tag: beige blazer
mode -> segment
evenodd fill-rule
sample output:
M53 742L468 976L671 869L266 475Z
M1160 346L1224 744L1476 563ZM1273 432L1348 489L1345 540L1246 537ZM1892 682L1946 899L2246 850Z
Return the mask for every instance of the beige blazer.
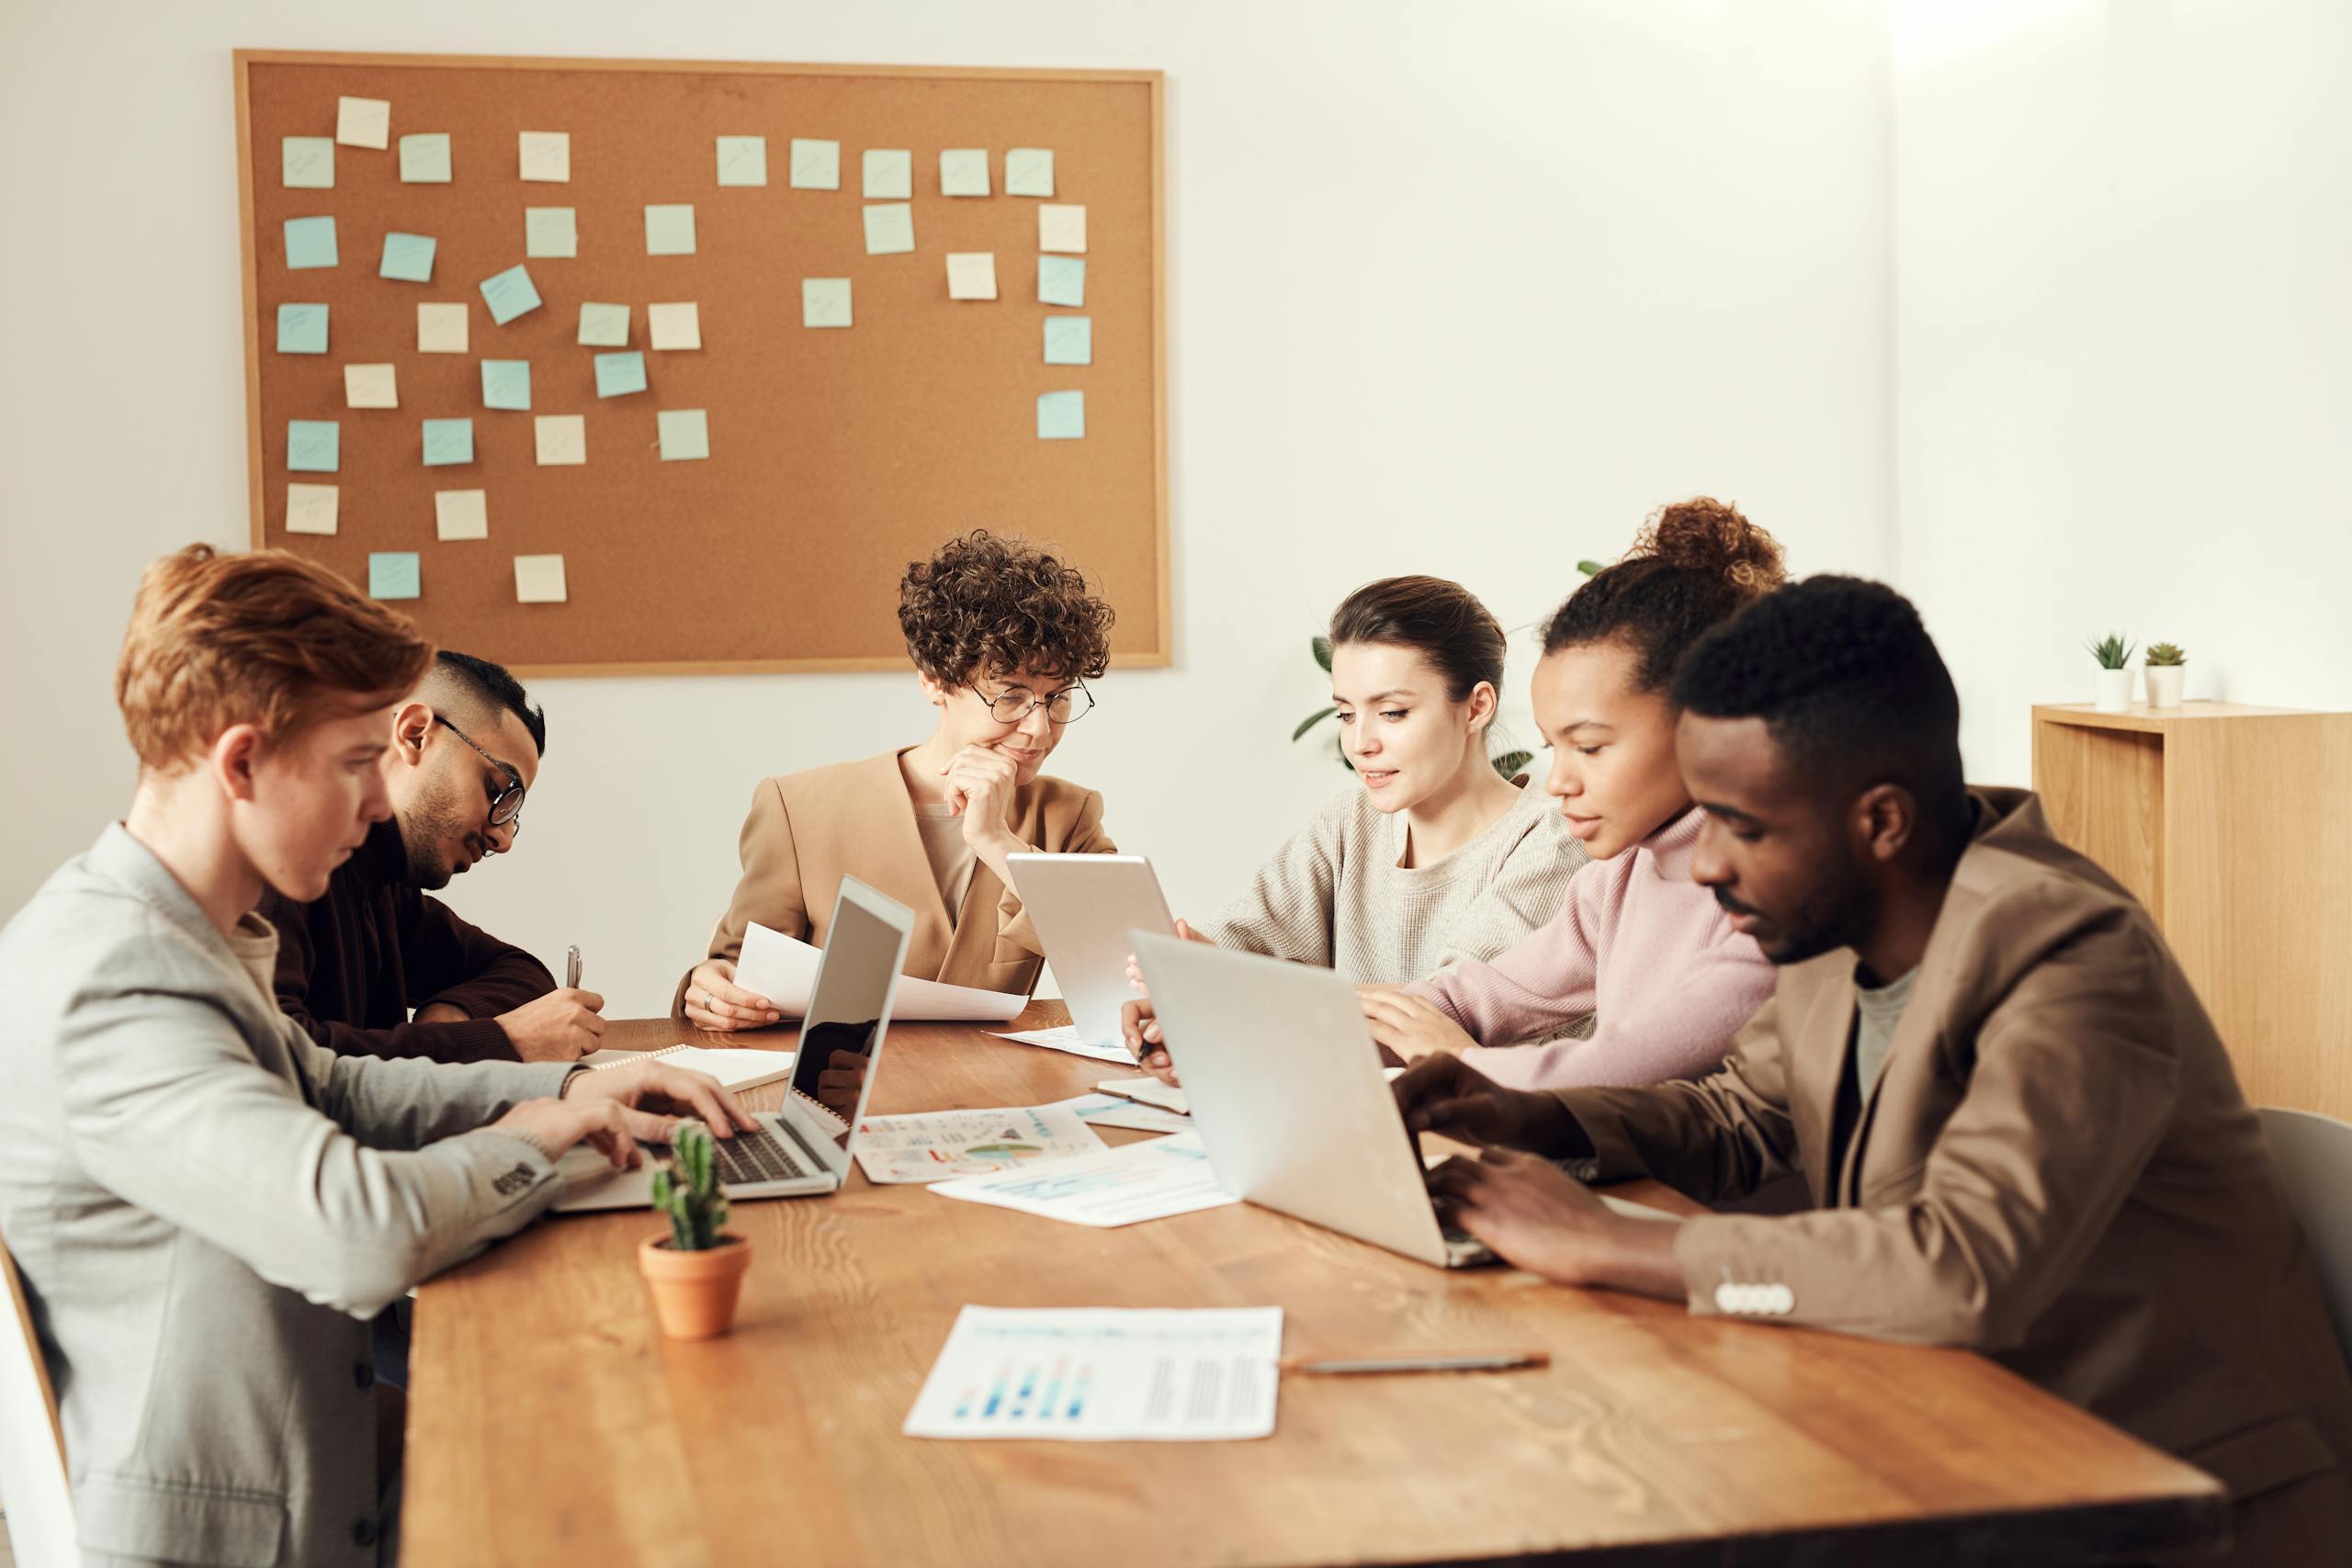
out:
M960 986L1025 994L1034 987L1043 962L1042 945L1016 895L984 863L976 864L959 910L952 921L933 874L899 764L899 750L867 759L763 780L757 788L740 837L741 878L708 943L707 957L734 960L752 920L823 947L841 877L850 874L910 908L916 916L902 973ZM1043 774L1015 792L1009 824L1023 841L1046 852L1111 853L1115 847L1102 829L1101 795ZM682 1014L690 970L673 994L673 1012Z
M1715 1074L1645 1089L1561 1092L1597 1148L1594 1175L1651 1173L1703 1201L1738 1196L1791 1169L1808 1180L1815 1210L1792 1216L1705 1216L1683 1225L1676 1247L1692 1312L1745 1314L1895 1340L1966 1346L2222 1479L2241 1500L2316 1475L2335 1480L2292 1489L2303 1503L2345 1507L2343 1460L2352 1457L2352 1388L2273 1158L2210 1020L2146 911L2094 863L2057 841L2030 792L1981 790L1973 843L1962 855L1877 1083L1861 1095L1846 1147L1832 1137L1856 1012L1853 953L1843 949L1790 967Z

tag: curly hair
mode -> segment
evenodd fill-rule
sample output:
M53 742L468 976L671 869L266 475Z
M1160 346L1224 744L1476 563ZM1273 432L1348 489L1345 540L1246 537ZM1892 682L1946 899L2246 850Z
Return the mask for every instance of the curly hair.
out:
M1786 581L1781 547L1769 533L1752 524L1734 506L1705 496L1663 507L1654 513L1631 551L1577 589L1550 618L1544 634L1544 651L1615 639L1631 645L1637 656L1636 681L1645 692L1666 688L1680 658L1700 637Z
M1964 812L1965 785L1959 744L1960 702L1952 678L1914 605L1894 589L1868 580L1825 573L1770 593L1702 638L1689 652L1672 682L1672 699L1683 711L1712 718L1761 718L1794 770L1839 787L1887 779L1904 783L1946 822Z
M1107 667L1114 609L1089 591L1083 572L1019 539L1000 538L982 529L947 540L925 561L910 562L900 581L899 623L910 655L919 671L947 686L965 686L977 678L1001 676L1021 671L1060 680L1099 678Z

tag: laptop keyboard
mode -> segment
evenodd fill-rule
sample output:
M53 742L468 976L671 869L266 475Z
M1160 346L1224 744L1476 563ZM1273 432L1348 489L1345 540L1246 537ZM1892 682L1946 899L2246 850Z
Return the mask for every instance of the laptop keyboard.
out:
M713 1140L718 1173L723 1181L742 1184L804 1179L810 1175L791 1150L763 1125L752 1132L739 1131L731 1140Z

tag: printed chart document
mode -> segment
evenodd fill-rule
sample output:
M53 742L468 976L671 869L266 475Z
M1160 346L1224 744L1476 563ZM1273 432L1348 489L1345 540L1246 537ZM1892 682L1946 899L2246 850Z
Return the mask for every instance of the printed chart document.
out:
M1236 1203L1240 1200L1219 1188L1196 1133L1187 1133L1132 1144L1050 1164L936 1184L930 1190L944 1196L1012 1209L1092 1227L1106 1228Z
M964 1306L902 1428L910 1436L945 1438L1187 1441L1254 1438L1272 1435L1275 1424L1283 1309L1006 1309Z
M1035 1168L1051 1161L1099 1152L1106 1146L1082 1118L1066 1104L1035 1107L987 1109L867 1117L859 1122L854 1143L856 1157L868 1180L877 1184L938 1182L944 1179Z
M1090 1043L1083 1038L1074 1024L1049 1028L1017 1032L990 1032L996 1037L1020 1043L1065 1052L1099 1061L1128 1066L1135 1066L1135 1058L1124 1045L1116 1043Z
M822 950L752 921L746 932L737 964L736 984L771 999L786 1019L802 1017L807 1010ZM893 1021L1008 1021L1028 1006L1025 995L996 993L902 976L898 983L891 1010Z
M699 1047L680 1043L651 1052L603 1049L580 1058L581 1065L593 1070L609 1070L650 1059L715 1077L729 1090L742 1090L783 1079L790 1075L797 1053L791 1051Z

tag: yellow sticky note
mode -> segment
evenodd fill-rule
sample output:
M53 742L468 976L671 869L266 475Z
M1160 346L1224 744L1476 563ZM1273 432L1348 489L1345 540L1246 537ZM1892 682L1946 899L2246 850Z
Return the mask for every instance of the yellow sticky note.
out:
M1086 209L1083 205L1046 205L1039 207L1039 249L1046 253L1083 254L1087 252Z
M514 558L517 603L526 604L566 603L567 599L564 558L561 554L518 555Z
M692 302L650 304L646 308L650 347L656 351L701 349L697 304Z
M535 418L536 457L538 466L580 466L585 464L584 417L580 415L541 415Z
M524 182L568 183L570 176L570 144L569 132L526 131L518 133L519 178Z
M945 258L950 299L992 300L998 298L993 253L949 253Z
M346 96L338 98L338 118L335 140L339 144L377 150L388 150L390 143L390 100Z
M488 537L486 491L480 489L436 491L435 496L436 536L442 541L484 539Z
M285 526L288 534L333 536L337 532L339 489L335 484L288 483Z
M421 303L417 308L417 348L419 353L466 354L469 350L468 307L463 303Z
M351 364L345 367L346 406L353 409L390 409L398 407L395 369L392 364Z

